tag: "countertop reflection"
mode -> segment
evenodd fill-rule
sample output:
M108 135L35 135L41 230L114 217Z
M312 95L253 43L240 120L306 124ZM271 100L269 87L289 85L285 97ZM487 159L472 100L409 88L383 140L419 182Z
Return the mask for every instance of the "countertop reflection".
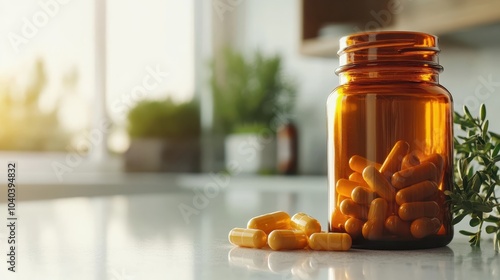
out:
M326 190L321 186L307 186L287 190L285 185L275 189L242 187L232 185L216 188L204 183L198 188L185 188L167 185L163 188L145 189L141 194L140 185L128 187L101 195L96 192L96 187L91 189L93 195L85 196L86 186L67 186L77 189L78 197L62 197L56 193L45 192L43 200L36 200L33 196L28 200L23 200L25 189L20 188L18 208L18 261L16 274L9 272L5 262L0 263L0 279L106 279L115 280L162 279L369 279L500 279L500 258L493 250L491 241L485 240L481 251L472 249L465 238L457 235L448 247L425 250L400 251L352 250L345 252L320 252L308 250L275 252L269 249L251 249L234 247L226 241L229 230L234 227L244 227L251 217L270 211L283 210L292 213L302 211L318 218L326 227L327 211ZM0 230L0 253L5 256L7 248L7 229L4 225ZM1 218L6 221L6 201L3 197L0 204Z
M500 275L500 262L498 257L491 248L485 248L483 253L479 250L472 250L466 242L454 242L449 246L435 249L408 251L394 251L352 250L348 252L322 252L312 251L276 252L268 250L257 250L233 247L228 253L228 263L232 266L246 272L251 272L256 275L259 273L271 275L278 279L333 279L337 280L360 279L490 279L498 279Z

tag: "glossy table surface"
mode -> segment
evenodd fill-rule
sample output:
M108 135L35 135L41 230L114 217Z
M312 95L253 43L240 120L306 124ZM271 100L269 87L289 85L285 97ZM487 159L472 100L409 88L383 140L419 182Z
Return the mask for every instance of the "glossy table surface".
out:
M491 240L484 240L482 250L472 250L466 239L457 235L449 246L435 249L410 251L351 250L347 252L318 252L305 250L280 252L232 247L227 240L228 231L234 227L244 227L249 218L269 211L282 210L292 213L303 211L317 217L326 224L327 200L325 188L317 186L324 179L284 179L281 183L291 185L271 187L280 180L269 183L251 179L235 179L225 185L212 184L216 179L208 177L196 177L175 186L166 178L145 176L149 181L170 182L162 187L152 184L138 185L131 184L110 192L105 190L113 184L88 187L77 185L63 186L44 192L43 199L36 199L37 186L19 187L17 239L18 243L16 273L9 272L5 261L0 262L0 279L110 279L114 280L151 279L387 279L500 279L500 257L493 251ZM3 225L0 229L0 252L4 261L7 253L7 228ZM0 206L0 219L6 224L7 210L3 187ZM63 196L63 188L71 188L78 196ZM256 187L247 186L254 181ZM100 187L104 195L98 195Z

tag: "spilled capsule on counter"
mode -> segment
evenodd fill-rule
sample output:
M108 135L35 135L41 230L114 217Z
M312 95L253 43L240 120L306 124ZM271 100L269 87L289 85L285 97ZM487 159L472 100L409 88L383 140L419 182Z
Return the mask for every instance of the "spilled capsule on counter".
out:
M304 249L308 245L308 241L307 237L304 232L300 231L283 229L277 229L279 230L274 230L269 234L268 239L268 244L271 249L276 250L293 250Z
M267 245L273 250L297 250L304 249L308 247L313 250L334 251L345 251L350 249L352 244L352 237L347 233L321 232L321 224L314 218L302 212L297 213L291 218L286 212L280 211L253 217L248 223L248 227L255 227L253 228L233 228L229 233L228 238L230 243L240 247L257 248L261 248ZM364 222L355 218L351 218L353 225L357 225L359 233ZM270 230L270 234L266 234L265 230ZM346 219L348 218L339 213ZM286 227L281 229L277 227Z
M259 229L263 231L267 234L274 230L279 229L290 229L290 217L288 213L281 211L274 212L258 216L255 217L249 220L247 224L247 228L252 229Z
M314 233L321 232L321 225L318 220L304 213L300 212L292 216L291 221L291 227L295 229L303 231L307 236L309 236Z
M228 238L230 243L234 245L242 247L257 248L261 248L265 246L267 242L267 236L263 230L256 229L233 228L229 233Z
M346 233L322 232L318 233L313 233L309 238L309 247L314 250L329 251L346 251L350 249L352 244L352 239L350 235Z

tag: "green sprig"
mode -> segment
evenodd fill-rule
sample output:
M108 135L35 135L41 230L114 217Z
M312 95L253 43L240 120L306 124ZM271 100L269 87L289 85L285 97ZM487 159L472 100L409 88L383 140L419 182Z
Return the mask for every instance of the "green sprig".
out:
M500 183L498 162L500 162L500 135L489 131L489 122L486 118L486 106L481 104L478 118L473 117L468 108L464 105L464 115L454 112L454 122L467 136L454 136L455 159L454 166L455 178L453 191L446 191L452 206L452 211L454 215L453 224L457 224L466 217L470 216L469 226L476 228L476 232L461 230L460 233L470 237L471 246L479 247L483 226L486 233L496 235L494 247L496 251L500 251L500 197L497 196L496 191Z

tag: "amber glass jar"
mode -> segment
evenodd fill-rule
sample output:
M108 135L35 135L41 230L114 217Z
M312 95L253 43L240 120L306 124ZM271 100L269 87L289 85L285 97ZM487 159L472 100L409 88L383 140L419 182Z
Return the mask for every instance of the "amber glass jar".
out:
M452 189L453 175L453 149L452 98L449 92L439 84L438 75L443 70L438 61L438 44L436 36L415 32L366 32L340 38L339 67L336 71L340 79L340 85L332 92L327 101L328 143L329 231L349 233L353 239L353 247L380 249L412 249L438 247L448 244L453 236L451 212L443 191Z

